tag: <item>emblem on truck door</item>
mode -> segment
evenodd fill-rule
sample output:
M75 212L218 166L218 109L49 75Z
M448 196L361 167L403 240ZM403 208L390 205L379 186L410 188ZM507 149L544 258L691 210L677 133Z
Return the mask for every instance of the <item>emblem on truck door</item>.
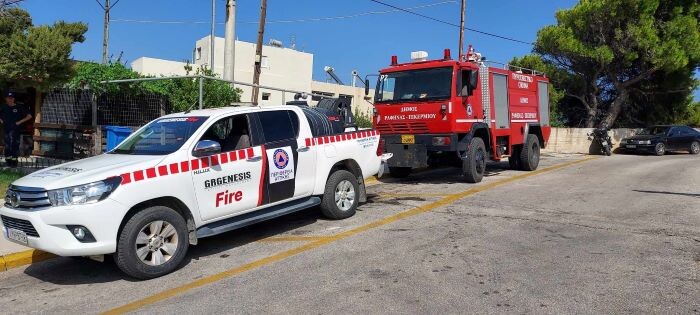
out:
M292 150L290 146L267 150L268 161L270 165L274 165L274 168L270 166L269 179L270 184L294 179L294 173L295 175L293 155L291 154Z

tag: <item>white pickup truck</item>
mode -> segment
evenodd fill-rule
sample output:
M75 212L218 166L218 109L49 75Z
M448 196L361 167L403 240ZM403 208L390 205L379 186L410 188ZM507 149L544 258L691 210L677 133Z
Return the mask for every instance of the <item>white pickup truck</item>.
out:
M155 120L141 128L108 153L35 172L12 183L0 212L5 238L15 242L62 256L98 256L112 253L117 266L128 275L143 279L158 277L176 269L185 256L189 245L195 245L200 239L311 207L320 206L323 214L332 219L343 219L354 215L357 205L366 199L364 180L380 172L386 159L377 131L333 132L327 117L309 108L290 106L240 107L202 110L168 115Z

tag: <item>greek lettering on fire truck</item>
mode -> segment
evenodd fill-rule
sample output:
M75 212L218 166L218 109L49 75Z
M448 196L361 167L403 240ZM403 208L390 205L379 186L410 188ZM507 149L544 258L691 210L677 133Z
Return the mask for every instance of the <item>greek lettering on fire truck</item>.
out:
M546 146L550 134L549 113L548 79L541 73L531 70L507 66L503 69L487 66L480 54L474 52L470 45L468 54L456 60L451 59L449 48L445 50L443 59L427 61L427 52L412 52L412 62L399 64L396 56L392 56L391 66L380 71L375 94L374 126L381 134L386 144L386 151L394 155L388 162L391 175L395 177L404 177L409 175L412 169L453 162L460 163L465 180L472 183L482 181L487 161L498 161L507 157L511 168L531 171L538 167L541 149Z
M12 241L62 256L95 256L113 253L117 265L126 273L137 278L153 278L172 272L183 260L189 246L200 239L307 208L320 205L323 215L333 219L343 219L354 215L357 205L366 199L364 180L380 171L389 155L383 154L378 133L374 130L334 131L327 117L307 107L277 106L210 109L163 116L141 128L108 153L42 170L19 179L10 186L0 213L5 237Z

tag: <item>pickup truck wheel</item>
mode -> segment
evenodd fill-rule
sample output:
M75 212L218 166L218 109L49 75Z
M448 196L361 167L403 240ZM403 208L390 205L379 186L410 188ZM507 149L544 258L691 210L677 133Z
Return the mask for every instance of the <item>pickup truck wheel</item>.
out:
M539 164L540 156L540 147L538 138L535 135L529 134L526 139L526 141L520 153L520 163L523 170L527 171L531 171L536 170Z
M354 175L346 170L340 170L333 173L329 178L326 185L321 205L321 209L324 216L335 220L348 218L354 215L359 202L359 185Z
M391 176L395 178L405 178L409 176L413 170L409 167L389 167L389 171Z
M483 139L476 137L471 140L469 148L468 148L462 161L462 172L465 178L468 183L477 183L481 181L485 173L486 165L486 157L487 153Z
M120 234L114 259L118 267L129 276L140 279L152 279L169 273L177 268L185 257L188 247L188 231L186 222L180 214L171 208L160 206L153 206L145 209L137 213L127 221Z

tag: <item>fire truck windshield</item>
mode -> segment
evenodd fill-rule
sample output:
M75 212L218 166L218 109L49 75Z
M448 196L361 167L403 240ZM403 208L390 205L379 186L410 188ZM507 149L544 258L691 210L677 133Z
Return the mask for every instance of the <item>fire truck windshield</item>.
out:
M376 91L375 102L405 102L431 100L438 100L449 99L451 95L452 79L452 67L443 67L439 68L435 68L415 70L411 70L382 74L379 79Z

